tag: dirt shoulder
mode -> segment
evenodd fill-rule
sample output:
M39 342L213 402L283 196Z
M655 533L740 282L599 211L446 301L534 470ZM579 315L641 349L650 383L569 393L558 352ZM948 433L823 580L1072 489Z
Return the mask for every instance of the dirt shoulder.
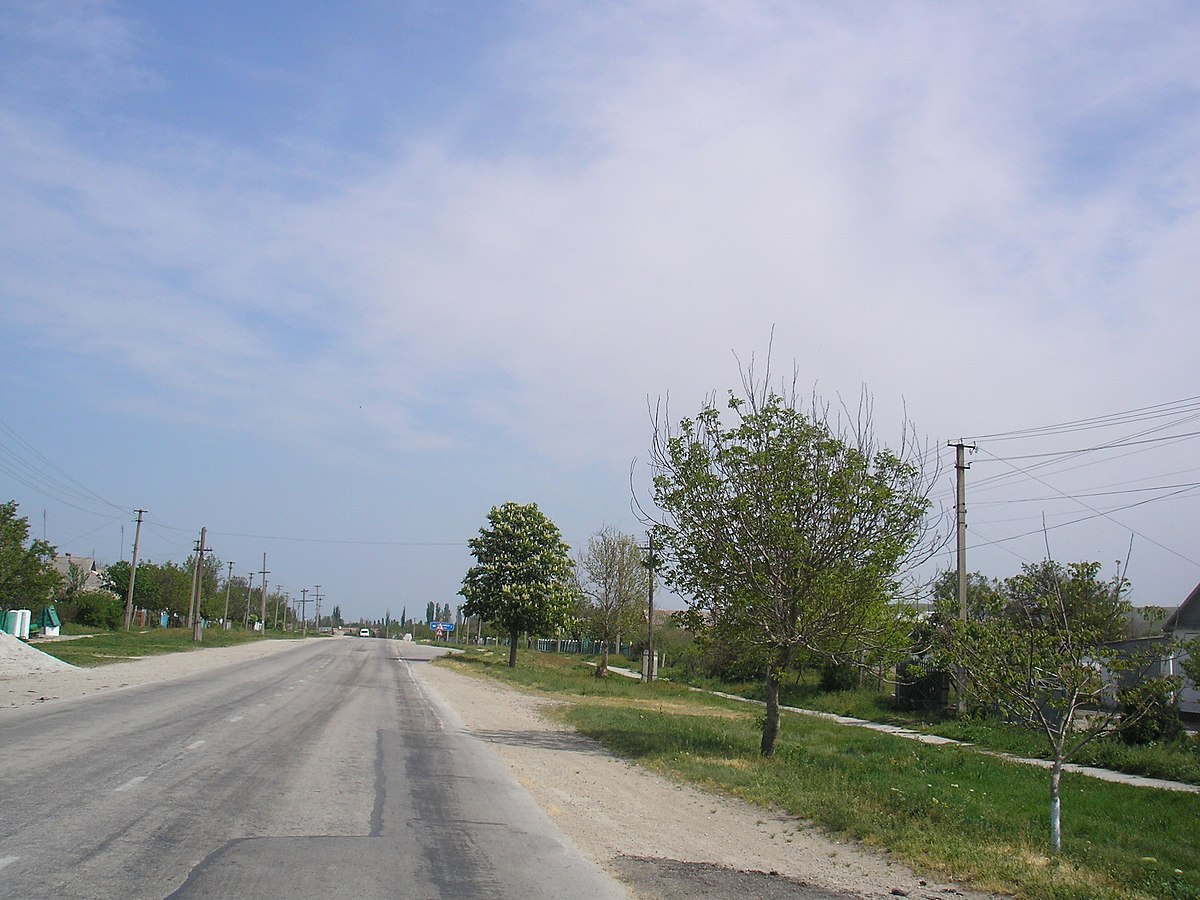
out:
M459 715L469 729L499 752L525 788L587 856L613 874L640 897L844 897L985 898L994 896L923 878L886 855L829 838L805 822L731 799L716 796L647 771L615 757L596 743L541 713L553 701L529 695L492 681L431 665L414 669Z
M0 709L66 700L158 681L183 677L210 669L280 652L295 647L301 641L281 640L265 640L257 642L227 647L207 648L188 652L156 655L95 668L49 667L40 671L31 671L28 665L23 672L0 671Z

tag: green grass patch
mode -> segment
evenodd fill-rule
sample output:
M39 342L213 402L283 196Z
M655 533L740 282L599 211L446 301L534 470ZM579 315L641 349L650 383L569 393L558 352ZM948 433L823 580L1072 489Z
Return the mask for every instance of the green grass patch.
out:
M99 632L87 637L66 641L44 641L36 644L37 649L70 664L85 667L95 667L155 655L190 651L207 647L220 647L260 641L264 638L256 633L238 630L222 631L214 629L205 629L202 643L197 644L192 639L192 628L155 629L140 631ZM267 631L267 639L296 638L297 634Z
M1058 858L1049 858L1048 772L1007 762L961 747L938 747L786 713L775 758L759 756L759 709L690 692L676 684L645 685L616 675L602 680L591 677L591 668L552 654L521 653L516 670L506 668L507 652L501 649L438 662L471 670L567 700L554 713L619 754L655 770L795 816L798 828L811 821L836 834L888 849L915 866L983 888L1050 900L1200 897L1200 835L1195 827L1197 796L1108 783L1069 774L1063 778L1064 851Z
M837 692L821 692L817 687L815 674L810 673L800 680L787 679L781 687L781 704L899 726L974 744L991 750L1029 758L1050 759L1051 755L1046 740L1038 733L999 721L974 718L959 719L953 711L924 713L898 709L891 694L877 689L867 689ZM1141 746L1124 744L1116 735L1091 741L1070 762L1156 778L1162 778L1200 785L1200 740L1194 739ZM707 689L718 690L755 700L763 700L764 690L762 683L750 682L727 684L710 679L692 679L690 683Z

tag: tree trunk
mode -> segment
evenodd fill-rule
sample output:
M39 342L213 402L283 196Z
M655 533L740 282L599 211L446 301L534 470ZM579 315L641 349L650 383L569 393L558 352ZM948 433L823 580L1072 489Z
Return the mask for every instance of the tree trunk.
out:
M513 629L510 633L509 667L515 668L517 655L517 647L519 636L519 630Z
M776 740L779 729L779 698L780 682L773 668L768 673L765 684L766 698L766 707L761 744L761 756L766 757L772 757L774 753Z
M609 645L607 641L603 641L602 646L601 659L596 671L596 677L601 678L607 677L608 673L608 667Z
M1051 806L1050 811L1051 843L1051 851L1056 855L1061 852L1061 808L1060 785L1062 766L1062 757L1057 753L1051 770L1050 793Z

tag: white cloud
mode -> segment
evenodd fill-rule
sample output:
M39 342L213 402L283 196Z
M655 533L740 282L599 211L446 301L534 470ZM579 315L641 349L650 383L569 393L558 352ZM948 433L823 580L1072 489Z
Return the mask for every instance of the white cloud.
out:
M903 397L918 426L939 439L1111 411L1189 393L1198 371L1188 342L1197 324L1197 79L1192 53L1198 24L1185 9L1173 26L1117 7L712 4L665 7L634 4L542 8L524 36L497 52L495 93L458 106L439 131L406 132L398 121L393 153L379 158L281 135L287 156L274 160L225 138L121 120L120 150L98 151L50 108L37 118L13 104L0 122L8 224L0 224L6 296L21 299L3 317L53 343L63 326L89 329L96 347L158 385L157 405L175 410L181 397L203 397L209 417L259 430L267 397L274 433L315 434L334 446L453 450L489 440L555 465L622 465L646 446L645 398L670 390L679 414L692 411L708 391L736 386L734 353L762 355L774 325L776 362L829 395L855 395L863 381L877 394L881 427L898 415ZM114 73L140 71L133 41L118 29L88 59ZM472 145L464 108L519 110L507 129L490 123L491 144Z

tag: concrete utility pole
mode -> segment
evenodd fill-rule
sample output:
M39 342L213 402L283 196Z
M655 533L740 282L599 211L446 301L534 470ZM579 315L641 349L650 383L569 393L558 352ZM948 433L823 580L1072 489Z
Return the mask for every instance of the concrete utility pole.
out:
M250 604L252 597L252 587L253 579L255 572L248 573L246 581L247 589L247 594L245 599L244 618L243 626L244 630L249 630L249 622Z
M222 621L222 630L228 630L228 619L232 571L234 563L232 561L228 563L227 585L224 611Z
M211 552L211 548L205 547L206 535L206 527L202 527L199 544L197 559L197 576L196 580L193 625L193 641L198 642L202 641L202 634L201 611L200 607L204 572L203 563L203 557L206 552Z
M260 621L264 638L266 629L266 612L267 582L266 575L270 574L266 567L267 554L264 552L263 557L262 568L260 572L262 576L262 591L260 601Z
M309 589L305 588L301 590L302 598L301 602L302 606L302 609L306 608L307 596L308 590Z
M306 609L307 599L305 595L302 600L302 611L301 615L302 619L302 637L306 637L307 633L307 616Z
M124 628L126 632L130 630L133 606L134 587L136 575L140 530L143 519L143 514L147 511L142 509L135 510L137 515L135 535L132 552L132 558L125 609Z
M316 633L320 635L320 609L321 603L320 586L319 584L314 587L315 613L315 621Z
M651 535L648 540L646 565L648 570L648 612L647 619L648 625L647 648L644 662L643 681L648 683L654 680L656 667L655 662L654 637L654 562L653 539Z
M959 617L962 622L968 622L968 610L966 550L967 535L965 489L965 475L969 465L964 458L966 449L976 450L975 445L965 444L961 439L956 443L947 444L956 449L956 521L957 543L957 599L959 607ZM957 710L961 714L966 712L967 672L959 666L956 676Z
M194 553L192 577L189 595L189 609L187 617L185 621L185 626L191 628L193 624L197 578L198 578L199 549L201 545L199 540L194 543Z

